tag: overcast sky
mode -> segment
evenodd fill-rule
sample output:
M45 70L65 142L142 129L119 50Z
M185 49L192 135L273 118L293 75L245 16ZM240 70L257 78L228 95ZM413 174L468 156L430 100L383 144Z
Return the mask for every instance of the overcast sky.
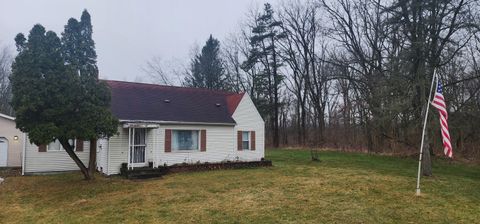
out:
M238 29L238 25L245 16L250 8L263 4L266 0L168 0L158 1L92 0L85 1L75 0L29 0L0 0L0 46L10 46L13 52L15 49L13 40L16 34L20 32L27 34L34 24L40 23L48 30L53 30L60 36L64 26L70 17L79 18L84 8L91 14L98 59L98 64L101 78L132 81L137 80L149 81L141 68L150 59L155 56L161 57L165 61L186 61L194 44L203 45L210 34L221 40Z

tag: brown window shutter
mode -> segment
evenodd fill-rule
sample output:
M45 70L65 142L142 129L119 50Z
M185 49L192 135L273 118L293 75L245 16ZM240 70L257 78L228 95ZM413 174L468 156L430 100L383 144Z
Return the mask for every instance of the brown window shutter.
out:
M84 147L84 141L80 139L76 139L75 148L75 150L80 152L83 151Z
M201 138L200 142L201 140L200 145L201 143L200 151L204 152L205 150L206 152L206 143L207 139L206 134L206 130L201 130Z
M256 148L256 140L255 131L251 131L250 133L251 149L253 152Z
M242 150L242 131L238 131L237 134L237 150L240 151Z
M43 145L38 146L38 152L46 152L47 150L47 145L45 144L41 144Z
M165 129L165 152L171 152L171 146L172 130L170 129Z

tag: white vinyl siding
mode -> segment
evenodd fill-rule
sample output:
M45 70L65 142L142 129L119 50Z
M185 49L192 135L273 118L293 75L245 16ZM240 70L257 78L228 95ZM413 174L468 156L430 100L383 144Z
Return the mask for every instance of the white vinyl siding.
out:
M265 156L264 151L265 151L264 138L265 133L264 128L264 122L253 103L253 102L246 92L236 109L232 117L237 123L235 127L235 133L233 139L234 148L237 149L237 131L255 131L255 150L240 150L242 151L235 150L235 154L239 160L244 161L258 161ZM251 149L251 144L249 144L248 148ZM249 140L251 137L251 133L249 133ZM243 141L243 135L242 138Z
M151 162L156 159L158 166L179 164L184 163L211 162L232 161L236 160L233 144L233 126L192 125L160 125L160 128L152 129L147 129L147 161ZM205 153L199 150L180 152L173 151L171 152L165 152L164 143L165 129L171 129L172 133L176 130L206 130L207 135L206 149ZM122 163L127 163L128 143L128 129L119 126L119 135L112 136L108 141L107 164L108 169L104 169L103 173L108 175L119 174Z
M128 157L128 129L119 126L118 131L118 135L111 136L109 140L108 155L107 162L108 160L107 169L103 172L108 175L117 174L120 172L121 164L123 163L127 163Z
M160 125L160 129L155 129L157 138L155 144L156 148L158 165L161 166L165 164L170 165L184 163L192 163L219 162L228 160L232 161L236 160L233 148L233 126L195 125ZM171 129L173 134L177 130L206 130L206 151L204 152L198 150L181 152L177 152L172 149L172 152L165 152L164 141L165 133L165 129Z
M24 170L26 174L37 173L55 172L66 171L70 171L79 170L78 166L75 163L66 152L67 151L62 150L42 152L38 152L38 146L29 143L28 137L26 142L27 142L25 150L25 159ZM84 150L80 152L75 152L84 164L88 165L89 153L89 142L85 140L84 145Z

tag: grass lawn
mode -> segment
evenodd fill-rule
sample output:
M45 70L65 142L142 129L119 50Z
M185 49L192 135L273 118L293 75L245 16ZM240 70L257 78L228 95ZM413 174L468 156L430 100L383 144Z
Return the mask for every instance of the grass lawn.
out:
M172 174L160 179L141 181L130 181L117 177L105 178L97 176L97 180L90 182L82 181L80 173L74 173L44 176L8 177L0 187L0 223L23 223L27 222L54 223L116 223L120 222L203 223L343 223L480 223L480 166L476 165L449 164L441 160L434 160L434 177L424 178L422 182L423 197L414 197L417 164L414 159L399 158L352 153L330 152L320 152L322 162L310 162L308 151L281 150L269 150L266 157L273 161L274 167L249 169Z

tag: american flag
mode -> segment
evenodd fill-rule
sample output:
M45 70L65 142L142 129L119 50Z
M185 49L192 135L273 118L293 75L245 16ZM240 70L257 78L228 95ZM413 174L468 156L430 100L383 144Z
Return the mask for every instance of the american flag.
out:
M448 118L448 114L447 112L445 100L443 94L443 89L442 85L440 81L438 81L438 83L435 95L432 104L438 110L440 118L440 122L442 137L443 144L444 150L444 154L450 158L453 156L452 148L451 144L450 137L447 120Z

